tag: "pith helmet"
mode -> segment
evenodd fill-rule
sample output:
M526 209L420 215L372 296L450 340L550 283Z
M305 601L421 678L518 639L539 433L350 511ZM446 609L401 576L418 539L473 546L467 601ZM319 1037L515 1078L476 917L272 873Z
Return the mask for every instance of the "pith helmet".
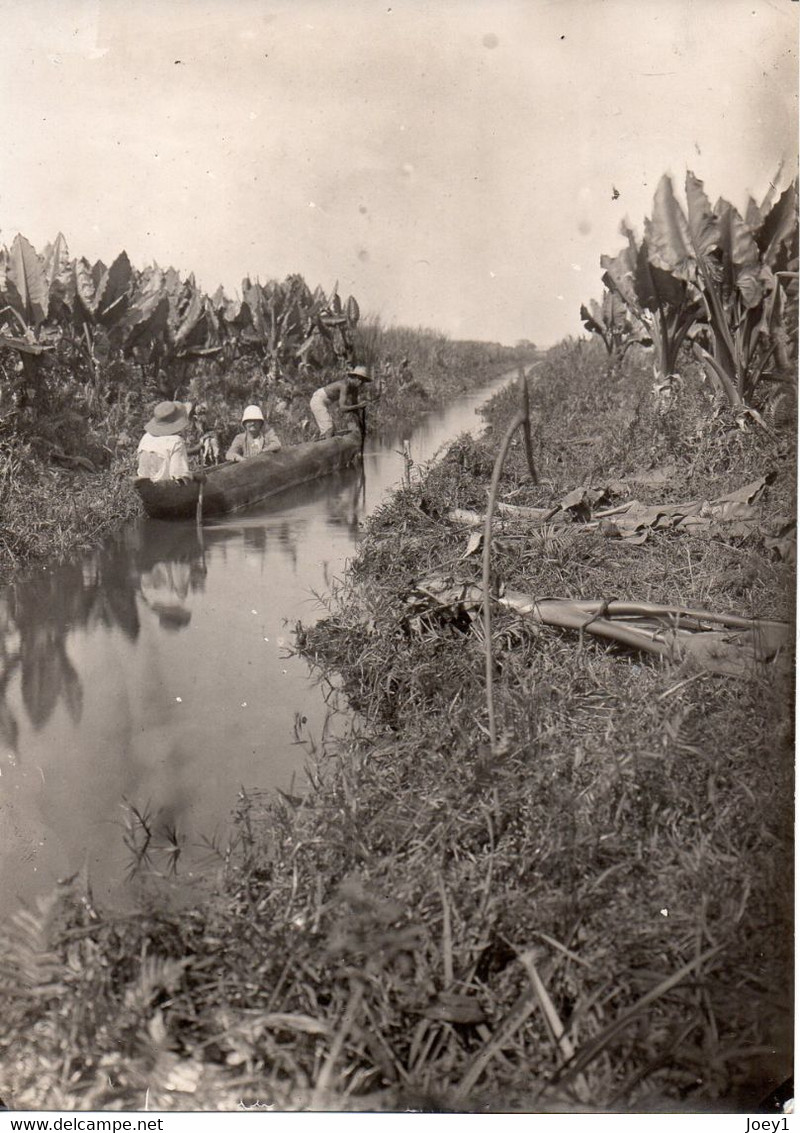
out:
M245 409L242 415L242 423L249 421L264 421L265 419L262 411L260 407L256 405L248 405Z
M349 368L347 372L348 376L352 376L357 377L364 381L368 382L372 380L368 373L367 368L360 365Z

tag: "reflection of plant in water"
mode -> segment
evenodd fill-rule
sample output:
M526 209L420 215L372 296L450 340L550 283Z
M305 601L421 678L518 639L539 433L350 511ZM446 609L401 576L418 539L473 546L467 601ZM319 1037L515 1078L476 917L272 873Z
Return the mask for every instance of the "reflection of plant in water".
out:
M19 667L20 661L19 641L15 625L7 599L0 599L0 739L8 756L15 762L18 748L19 725L16 717L6 703L6 690L11 678Z
M73 722L78 723L82 715L83 691L80 678L67 653L67 636L73 629L101 625L110 628L119 627L130 640L136 640L139 629L134 593L127 565L130 556L129 537L124 535L107 544L85 563L71 563L20 581L10 588L0 610L0 738L11 752L16 751L19 729L18 722L5 701L12 675L20 668L22 698L28 717L35 728L40 729L47 723L59 702L63 701Z
M80 677L68 654L68 636L77 629L118 629L131 643L137 640L140 628L136 594L140 592L166 629L182 628L192 615L181 604L188 594L203 587L206 570L201 546L194 528L187 532L182 526L153 524L124 530L90 556L23 579L10 587L0 602L0 744L13 759L17 753L20 723L6 701L12 679L20 670L22 700L29 720L36 730L44 727L62 701L72 722L79 724L83 707L83 689Z
M154 854L164 855L166 861L166 875L173 876L177 875L178 864L185 842L185 836L180 833L175 821L166 820L157 828L155 817L148 803L141 809L125 798L122 804L125 814L123 842L130 855L126 871L128 881L144 873L159 876L164 872L156 868Z

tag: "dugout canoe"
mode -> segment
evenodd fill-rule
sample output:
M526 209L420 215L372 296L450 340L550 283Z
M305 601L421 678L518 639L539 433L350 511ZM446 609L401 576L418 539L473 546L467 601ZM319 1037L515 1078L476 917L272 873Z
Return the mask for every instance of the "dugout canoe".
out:
M275 453L265 453L237 463L228 463L207 470L207 478L203 486L202 515L211 517L243 509L269 498L285 490L356 464L361 457L361 438L356 432L322 440L285 447ZM191 519L196 516L199 488L198 482L181 483L176 481L156 482L138 478L134 483L149 517L159 519Z

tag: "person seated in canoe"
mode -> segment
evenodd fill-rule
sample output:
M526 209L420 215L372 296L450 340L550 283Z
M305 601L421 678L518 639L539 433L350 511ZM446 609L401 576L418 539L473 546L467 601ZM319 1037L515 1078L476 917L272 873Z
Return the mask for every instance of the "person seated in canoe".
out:
M183 434L189 426L189 418L184 402L164 401L155 406L152 417L145 426L146 431L138 446L137 453L138 459L137 478L155 481L167 481L171 480L188 481L196 478L189 469L187 446Z
M226 461L239 462L262 453L275 452L281 450L281 443L274 430L266 422L262 411L258 405L248 405L241 416L244 430L235 437L226 454Z
M353 413L349 426L350 431L359 430L359 424L354 412L366 407L367 402L360 400L365 383L372 382L365 366L350 366L344 377L317 389L310 399L310 407L320 433L320 439L328 439L334 435L334 425L331 411L336 405L341 411Z

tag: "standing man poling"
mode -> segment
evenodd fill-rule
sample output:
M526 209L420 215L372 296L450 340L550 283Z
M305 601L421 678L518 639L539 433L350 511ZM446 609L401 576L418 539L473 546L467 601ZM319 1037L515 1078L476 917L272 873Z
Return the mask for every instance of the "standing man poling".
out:
M366 408L366 401L361 400L365 384L372 381L365 366L353 366L347 370L344 377L316 390L310 401L310 407L320 433L320 439L328 439L334 435L334 426L331 410L337 406L339 410L352 413L348 431L358 431L359 425L354 411Z

